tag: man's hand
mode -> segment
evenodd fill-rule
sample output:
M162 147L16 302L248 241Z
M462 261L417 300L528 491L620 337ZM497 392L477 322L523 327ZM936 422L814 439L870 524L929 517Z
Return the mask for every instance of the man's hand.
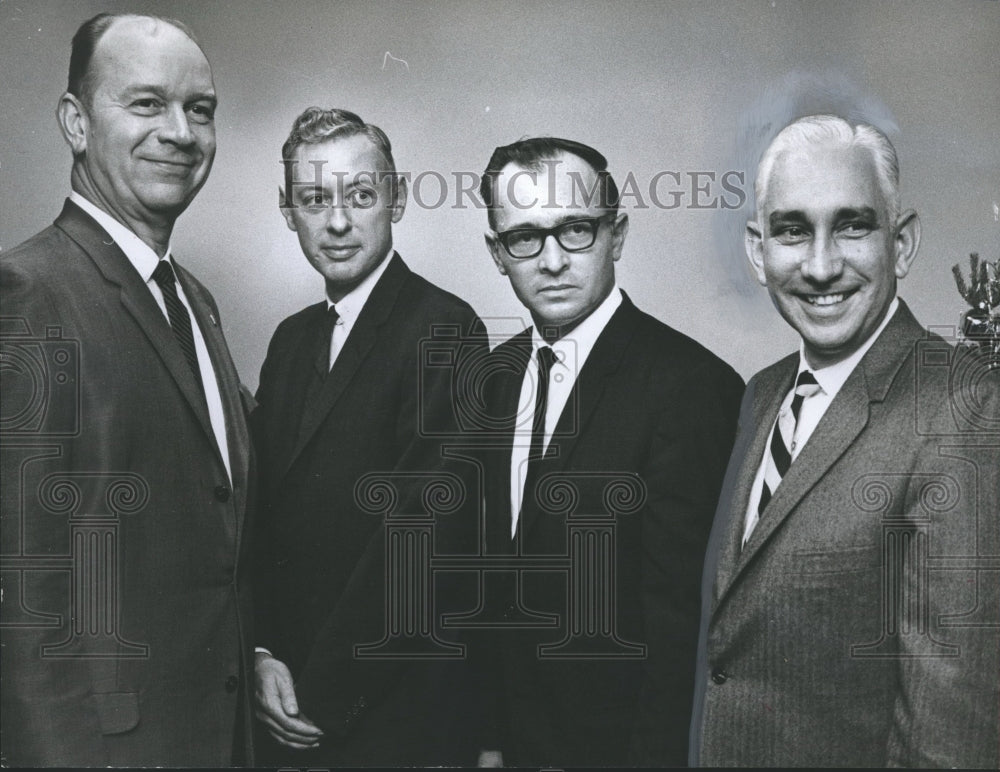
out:
M304 716L300 714L294 690L293 679L286 665L265 652L257 652L255 656L255 714L267 727L272 737L285 746L297 749L308 749L317 747L322 736L322 731Z

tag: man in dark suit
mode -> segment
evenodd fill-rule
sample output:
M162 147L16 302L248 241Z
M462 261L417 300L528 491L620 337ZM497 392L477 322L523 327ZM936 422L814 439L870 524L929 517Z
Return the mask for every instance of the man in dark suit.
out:
M855 767L998 767L998 589L996 557L1000 552L1000 376L972 349L956 349L923 329L897 294L897 280L905 277L917 252L920 230L914 211L900 212L896 153L878 130L828 116L803 117L780 132L762 157L756 182L757 216L747 227L747 254L779 313L801 336L801 349L756 375L749 383L706 563L703 623L692 734L692 763L710 766Z
M209 61L180 22L146 16L101 14L82 25L73 40L68 89L58 103L58 123L73 152L72 193L54 225L0 257L3 324L3 463L2 752L5 766L225 766L249 761L249 600L242 566L250 531L246 515L253 498L252 462L244 402L211 294L170 255L172 227L206 180L215 154L215 93Z
M694 341L639 310L616 284L614 265L621 255L628 226L628 215L618 212L618 191L601 153L581 143L555 138L531 138L495 149L480 187L490 215L486 241L495 264L529 312L535 325L494 349L484 378L491 412L504 439L499 451L489 453L485 487L487 557L511 555L527 564L512 582L496 581L489 604L498 609L491 656L497 672L498 724L493 741L505 764L576 766L672 765L685 763L697 624L701 559L733 435L743 382L731 368Z
M326 299L283 320L273 335L262 370L255 419L266 508L262 516L258 580L261 602L257 662L257 713L273 741L268 759L273 763L319 766L374 764L471 764L476 751L459 727L461 662L415 661L410 650L392 658L367 658L354 647L375 644L387 633L386 576L389 570L383 514L424 513L426 482L449 471L442 457L441 437L456 430L452 389L455 367L424 367L423 350L439 331L448 331L453 339L482 334L471 306L411 272L392 246L392 226L403 216L407 195L406 178L397 176L387 135L349 111L309 108L297 118L281 153L287 168L281 210L309 262L325 279ZM404 592L443 610L427 588L407 586ZM452 531L442 519L433 549L445 552ZM465 515L473 529L477 500L467 487ZM388 502L372 511L374 499L391 488L398 507ZM385 478L385 488L367 488L372 474ZM468 345L485 351L485 337ZM455 511L448 520L461 523L463 514Z

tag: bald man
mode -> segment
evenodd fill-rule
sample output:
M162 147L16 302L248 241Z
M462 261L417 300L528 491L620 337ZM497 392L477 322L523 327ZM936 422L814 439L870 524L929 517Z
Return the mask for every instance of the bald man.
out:
M171 254L173 224L203 186L214 160L216 96L210 66L202 50L181 23L147 16L101 14L83 24L73 39L68 88L59 100L58 123L73 153L72 192L55 224L0 258L3 316L3 509L2 700L3 764L14 766L221 766L250 762L247 731L248 595L243 576L252 462L243 398L212 296Z

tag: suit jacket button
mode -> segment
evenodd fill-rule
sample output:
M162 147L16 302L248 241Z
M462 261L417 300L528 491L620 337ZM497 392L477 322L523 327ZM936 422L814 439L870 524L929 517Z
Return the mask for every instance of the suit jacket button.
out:
M238 687L239 681L238 677L231 674L225 681L225 688L227 692L232 693L236 691Z
M231 493L229 487L225 485L217 485L214 490L214 495L217 500L224 503L228 501Z
M715 668L711 674L711 678L714 683L718 685L724 684L727 680L729 676L724 670L720 668Z

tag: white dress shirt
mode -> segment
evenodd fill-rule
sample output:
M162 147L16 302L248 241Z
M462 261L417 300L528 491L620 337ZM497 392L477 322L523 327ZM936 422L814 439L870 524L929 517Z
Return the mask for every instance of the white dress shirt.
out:
M789 450L793 463L806 444L835 397L851 374L894 316L899 305L898 296L892 302L880 325L861 347L841 362L819 369L811 368L806 360L804 343L800 343L800 356L797 374L805 370L811 370L821 388L817 393L803 400ZM743 544L748 540L756 524L758 507L761 496L765 472L765 464L775 428L773 424L753 484L745 516ZM779 418L790 411L794 395L794 386L785 397L779 409Z
M103 228L122 251L146 284L169 324L169 317L160 287L152 277L160 259L153 250L132 231L75 191L70 193L70 200L88 214ZM216 375L201 331L179 279L176 284L178 296L189 314L200 373L203 385L212 429L231 483L232 477L224 412ZM169 247L163 259L171 260L171 266L175 268Z
M375 286L387 268L394 251L391 246L387 254L375 269L337 303L333 302L327 297L327 308L336 307L338 318L333 330L331 341L329 366L331 369L342 347Z
M526 368L518 401L517 420L511 458L510 490L511 512L511 538L515 535L520 511L529 457L538 373L538 348L549 345L556 356L549 375L543 446L543 453L548 446L580 372L598 338L622 302L622 293L616 284L605 300L583 321L565 336L552 343L543 340L536 326L532 331L532 353Z

